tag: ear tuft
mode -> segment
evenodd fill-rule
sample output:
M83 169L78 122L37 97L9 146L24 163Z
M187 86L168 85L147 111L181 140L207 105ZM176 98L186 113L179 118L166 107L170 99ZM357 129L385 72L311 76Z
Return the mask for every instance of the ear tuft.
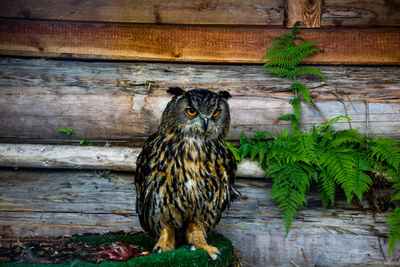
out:
M178 87L170 87L167 91L167 92L177 96L184 95L186 93L182 88Z
M218 96L224 98L226 100L230 98L231 98L231 96L229 92L227 91L221 91L217 93Z

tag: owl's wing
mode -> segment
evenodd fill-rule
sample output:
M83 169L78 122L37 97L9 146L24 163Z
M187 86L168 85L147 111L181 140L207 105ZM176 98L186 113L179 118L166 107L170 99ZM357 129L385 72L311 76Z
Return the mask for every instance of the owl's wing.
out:
M151 173L151 159L153 151L154 145L153 147L153 142L156 137L155 133L148 138L139 155L136 162L135 183L137 196L136 199L136 212L138 213L141 224L143 228L147 231L148 229L146 220L144 218L144 214L146 214L146 198L150 195L146 192L152 187L152 181L150 181L149 177Z
M226 171L228 178L228 182L227 186L228 196L227 202L224 206L223 211L227 206L229 210L229 208L232 201L241 196L240 192L238 191L234 188L234 184L235 176L237 168L237 163L235 158L232 152L226 147L226 154L227 156L225 160L226 166Z

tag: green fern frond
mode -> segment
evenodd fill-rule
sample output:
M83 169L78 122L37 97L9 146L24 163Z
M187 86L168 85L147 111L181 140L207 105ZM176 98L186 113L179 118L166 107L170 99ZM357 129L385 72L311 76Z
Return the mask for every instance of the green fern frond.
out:
M389 238L389 256L395 246L400 240L400 207L396 207L394 211L395 212L389 213L390 218L389 216L386 223L389 224L388 230Z
M304 164L297 162L292 164L288 163L280 166L276 161L270 169L266 172L273 177L274 182L271 191L272 199L277 201L279 210L283 213L283 219L285 222L286 230L286 234L288 234L293 219L296 215L297 209L305 204L306 205L305 192L309 186L310 180L310 174L301 166Z
M279 117L280 120L284 120L291 121L296 119L296 116L293 114L285 114Z
M326 123L322 124L317 127L317 130L322 131L333 125L335 123L341 120L347 120L347 122L349 122L351 121L351 117L343 115L341 115L332 119Z
M310 104L312 104L312 103L309 90L306 87L303 83L296 81L291 86L291 90L296 94L298 92L300 92L304 99Z
M319 176L319 184L318 182L320 189L320 195L323 206L325 209L329 204L333 207L335 196L336 188L336 184L332 178L326 172L322 171Z
M318 166L323 167L329 177L332 177L336 184L340 184L346 195L347 201L350 202L353 196L355 175L354 166L355 168L355 160L353 155L354 150L350 148L344 147L337 148L331 147L329 145L323 150L317 151L319 158Z
M372 151L372 157L375 157L377 161L384 162L386 162L398 172L399 171L400 159L400 149L399 145L395 140L391 139L381 138L378 137L373 139L370 143L370 147Z
M320 50L316 48L312 48L316 45L316 42L303 42L303 43L293 46L292 46L288 49L287 50L287 57L291 62L293 67L297 65L307 57L313 54L315 52Z
M369 175L368 175L364 172L369 171L373 171L373 170L367 161L363 160L360 156L356 162L355 169L355 174L353 184L353 188L352 193L357 196L361 203L362 201L362 195L369 190L371 185L373 182Z
M297 121L299 120L300 114L300 98L298 97L296 97L292 99L288 102L292 105L294 114Z
M305 75L312 75L320 77L326 80L326 78L324 74L319 70L315 67L311 66L301 66L296 68L296 76Z
M233 146L230 142L226 141L225 142L225 143L229 150L231 151L235 158L238 163L241 159L240 155L239 154L238 149Z

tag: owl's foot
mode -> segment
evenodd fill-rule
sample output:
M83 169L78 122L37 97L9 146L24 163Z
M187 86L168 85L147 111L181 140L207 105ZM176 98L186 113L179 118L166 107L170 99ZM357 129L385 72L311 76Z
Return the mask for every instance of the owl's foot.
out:
M205 238L206 235L200 226L194 223L190 223L186 231L187 239L188 243L190 244L189 247L191 250L202 249L206 251L213 260L217 260L222 261L222 257L220 252L219 249L213 246L208 245Z
M175 233L172 227L168 226L165 226L161 231L160 236L156 244L153 249L153 252L158 253L159 253L175 249Z
M218 248L211 246L207 244L200 247L196 247L196 245L192 244L190 244L189 247L190 250L202 249L206 251L213 260L217 260L218 259L221 263L222 261L222 256Z

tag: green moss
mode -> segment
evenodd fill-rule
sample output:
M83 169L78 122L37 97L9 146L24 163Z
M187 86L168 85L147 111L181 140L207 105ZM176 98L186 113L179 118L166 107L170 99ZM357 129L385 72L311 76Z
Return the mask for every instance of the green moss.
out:
M119 267L152 266L227 266L233 264L234 260L234 249L231 241L224 236L214 231L208 238L208 244L218 247L222 255L222 264L218 261L214 261L208 256L207 252L201 249L193 251L189 250L188 246L183 246L175 250L164 252L160 254L152 254L131 259L123 262L109 261L103 261L99 264L90 263L77 260L72 260L63 264L0 264L0 266L58 266L85 266L89 267L102 266ZM114 235L110 236L94 235L88 235L70 238L69 242L82 242L88 244L100 244L121 241L122 243L135 245L147 250L151 250L156 242L149 235L140 233L129 235Z

